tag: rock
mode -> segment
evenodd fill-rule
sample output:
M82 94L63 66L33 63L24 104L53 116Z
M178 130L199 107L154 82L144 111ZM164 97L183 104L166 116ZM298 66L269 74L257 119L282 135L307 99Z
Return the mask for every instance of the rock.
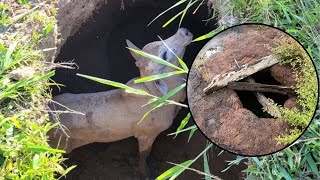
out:
M31 67L25 66L24 67L20 67L10 72L9 75L10 75L12 79L16 80L27 79L31 77L35 74L35 69Z
M289 98L289 99L285 101L284 106L286 108L291 109L296 108L300 110L302 109L301 105L299 105L297 97L293 97Z
M294 73L289 64L282 65L278 64L271 66L270 69L271 75L272 77L283 85L288 86L294 86L296 85L296 81Z

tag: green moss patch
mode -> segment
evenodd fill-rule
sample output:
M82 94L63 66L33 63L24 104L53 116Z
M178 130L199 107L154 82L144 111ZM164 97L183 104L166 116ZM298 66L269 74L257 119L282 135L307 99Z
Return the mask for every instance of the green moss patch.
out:
M318 97L318 84L316 71L311 59L302 47L292 38L287 38L283 37L278 40L276 47L272 49L274 54L279 58L281 64L290 64L291 68L293 69L296 82L296 84L294 88L297 96L299 107L295 107L291 109L286 108L275 104L275 108L277 108L281 114L280 118L289 123L289 124L295 128L289 132L291 134L280 136L276 139L280 143L290 143L301 134L308 125L312 118L315 111L316 106Z

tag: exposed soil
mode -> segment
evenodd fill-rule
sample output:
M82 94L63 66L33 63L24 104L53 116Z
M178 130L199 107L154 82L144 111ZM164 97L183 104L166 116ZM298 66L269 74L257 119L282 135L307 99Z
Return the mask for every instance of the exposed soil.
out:
M273 52L269 49L275 45L275 40L286 34L276 29L263 27L255 25L243 25L225 31L219 34L210 41L201 51L194 62L188 77L187 95L191 112L196 123L206 136L219 146L227 150L238 154L254 156L268 154L282 149L286 146L277 144L275 138L282 134L287 133L290 128L288 124L281 120L265 116L261 110L261 107L252 92L236 92L225 87L209 95L203 94L203 89L209 84L211 79L216 75L236 70L238 68L235 61L240 65L251 63L255 60L269 55ZM293 85L295 77L291 69L283 66L276 65L273 69L280 68L285 70L280 72L276 71L264 70L262 73L252 77L257 79L259 83L274 84ZM266 96L272 98L278 103L283 105L289 97L272 95L265 93ZM206 51L215 49L218 51L209 55ZM286 102L286 106L291 106L290 102Z
M109 90L114 88L103 85L81 78L74 74L81 73L125 83L129 80L139 75L138 70L135 65L134 61L126 47L125 39L128 39L141 48L148 43L157 40L157 35L160 35L163 39L169 37L177 30L178 26L176 22L164 29L160 27L176 13L181 9L171 12L149 27L146 27L148 23L161 12L170 6L174 2L161 0L148 1L136 0L134 4L129 1L125 1L125 11L120 11L120 1L116 1L110 0L106 5L102 5L84 25L76 32L74 36L70 37L62 48L55 62L60 62L73 60L79 67L79 69L70 70L64 69L57 69L53 80L59 83L66 85L59 90L53 86L53 96L64 92L79 93L96 92ZM136 139L130 138L121 141L109 143L95 143L78 148L68 155L70 159L65 163L69 166L75 164L79 166L68 174L67 179L139 179L137 164L138 162L138 147ZM195 133L190 142L187 144L188 133L179 135L176 139L167 136L168 133L174 132L187 112L185 110L179 113L171 128L159 135L155 142L150 156L148 162L151 172L153 178L173 166L167 163L167 161L178 163L195 158L205 147L207 140L199 131ZM219 156L216 155L222 150L216 147L209 153L209 161L212 174L224 179L237 179L241 178L240 170L244 169L244 164L233 167L224 173L220 171L227 167L226 160L233 160L235 156L226 152ZM188 14L182 26L189 30L197 37L215 28L215 21L210 21L206 27L202 19L207 19L207 15L206 6L202 6L196 15L192 15ZM192 61L206 42L206 40L201 42L191 44L187 49L184 59L190 67ZM188 171L182 174L178 179L199 179L203 177L193 172ZM203 170L203 163L201 159L191 167ZM66 32L70 33L72 28L68 27ZM191 121L187 126L192 125Z
M66 179L75 179L79 180L94 179L142 179L138 173L138 161L139 159L137 142L135 138L131 138L111 143L95 143L78 148L67 156L71 159L66 162L68 166L76 164L77 168L69 173ZM148 159L148 164L151 171L152 180L153 179L173 166L167 163L168 162L180 163L196 157L205 148L207 139L197 130L188 144L187 141L189 133L182 134L175 138L165 135L175 131L179 124L179 119L176 119L172 127L158 136L153 146L151 154ZM223 179L229 180L238 179L244 176L240 174L240 170L245 168L244 163L233 167L224 173L220 172L227 166L226 160L231 160L235 158L235 156L227 152L222 153L220 156L217 156L221 149L216 146L213 151L209 151L209 157L211 173ZM177 179L199 179L204 177L192 171L186 171ZM199 170L203 170L203 163L202 157L191 167ZM183 119L182 114L178 118ZM189 123L188 126L193 124Z
M237 28L227 31L225 31L215 38L223 37L220 44L223 44L223 53L217 53L213 55L208 58L203 62L204 68L210 70L206 76L213 77L217 74L228 72L231 70L238 68L233 60L236 60L240 66L252 62L252 61L266 56L271 54L271 49L269 49L275 45L275 40L279 38L282 34L282 32L272 28L262 29L258 29L242 26L241 28ZM217 58L219 61L219 66L217 66Z

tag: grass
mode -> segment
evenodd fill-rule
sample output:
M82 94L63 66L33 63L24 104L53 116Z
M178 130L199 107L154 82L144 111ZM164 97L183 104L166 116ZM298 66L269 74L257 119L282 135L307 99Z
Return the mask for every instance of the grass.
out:
M40 13L41 5L36 5L22 0L18 1L20 8L24 11L20 14L13 14L14 10L12 4L0 4L1 17L0 24L1 35L0 46L0 135L1 139L0 144L0 179L52 179L61 177L70 171L74 166L66 168L61 165L65 159L62 155L64 151L52 148L48 145L47 132L58 124L49 121L46 104L52 95L47 90L50 84L48 79L54 75L54 71L45 71L48 69L43 52L51 49L39 49L38 45L46 40L47 36L51 35L52 30L55 25L55 18L46 16ZM24 26L33 25L33 29L24 28ZM14 28L14 25L21 25L22 28Z

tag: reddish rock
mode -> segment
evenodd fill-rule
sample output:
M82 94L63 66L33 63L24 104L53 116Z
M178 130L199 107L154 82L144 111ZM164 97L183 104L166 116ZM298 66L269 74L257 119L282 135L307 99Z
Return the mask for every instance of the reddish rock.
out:
M273 76L275 80L277 80L279 82L283 85L288 86L295 86L296 82L296 79L294 73L289 64L282 65L278 64L277 64L270 67L271 76Z
M284 106L284 107L289 109L298 108L300 111L302 107L300 106L302 105L299 105L297 97L292 97L290 98L289 99L285 101Z

